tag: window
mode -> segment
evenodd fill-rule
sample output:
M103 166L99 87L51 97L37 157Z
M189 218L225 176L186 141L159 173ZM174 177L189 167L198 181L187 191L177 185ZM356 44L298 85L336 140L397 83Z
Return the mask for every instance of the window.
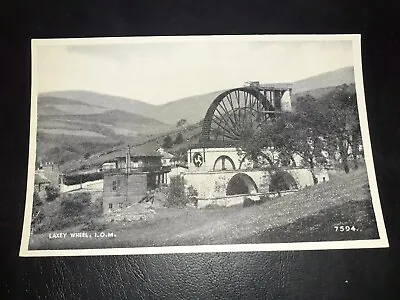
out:
M114 180L112 183L112 189L113 191L117 191L117 181Z
M112 209L113 206L112 203L109 203L109 209Z

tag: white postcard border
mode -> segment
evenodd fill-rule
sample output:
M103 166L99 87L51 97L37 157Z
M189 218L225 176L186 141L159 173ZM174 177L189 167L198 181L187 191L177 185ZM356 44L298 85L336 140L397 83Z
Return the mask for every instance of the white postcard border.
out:
M168 36L134 37L84 38L38 39L31 40L32 59L31 112L29 146L29 160L27 178L27 189L21 245L19 255L23 257L76 256L121 255L134 255L180 253L236 252L271 251L331 250L338 249L354 249L385 248L389 246L378 190L369 133L367 112L366 108L362 73L361 34L335 34L331 35L223 35L201 36ZM252 244L208 245L153 247L123 248L88 249L54 250L29 250L30 227L32 216L32 212L36 151L37 115L37 45L54 45L125 44L145 43L206 42L223 42L251 41L349 41L353 41L354 67L354 72L360 122L365 159L373 206L379 235L379 239L367 240L334 241L320 242L307 242Z

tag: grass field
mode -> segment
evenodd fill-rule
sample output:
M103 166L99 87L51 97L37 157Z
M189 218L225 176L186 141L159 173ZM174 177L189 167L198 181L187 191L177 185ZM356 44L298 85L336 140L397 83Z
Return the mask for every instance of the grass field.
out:
M252 243L299 242L374 239L379 239L368 186L366 170L362 168L347 174L340 174L334 177L328 182L302 190L298 193L268 200L262 203L248 207L237 206L227 208L199 209L191 208L179 209L175 208L155 207L154 214L144 220L140 220L128 222L117 221L105 224L102 232L110 233L113 237L103 238L95 238L95 231L87 231L89 238L72 238L67 235L72 232L83 232L82 227L69 228L58 232L68 233L65 238L55 239L49 239L49 233L32 235L30 242L30 249L53 249L134 247L161 246L206 245ZM358 231L336 231L334 226L348 226L353 226Z

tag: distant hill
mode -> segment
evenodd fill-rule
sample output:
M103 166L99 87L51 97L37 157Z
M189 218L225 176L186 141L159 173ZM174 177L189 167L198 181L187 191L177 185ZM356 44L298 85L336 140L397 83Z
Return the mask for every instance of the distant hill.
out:
M309 91L331 87L334 87L343 84L350 84L355 83L354 71L354 67L350 66L333 71L324 73L297 81L293 83L293 91L292 89L293 94L303 93Z
M89 91L79 90L71 90L67 91L57 91L53 92L43 93L39 95L39 100L49 98L55 99L59 98L63 99L62 101L68 100L77 103L84 103L92 106L104 108L108 110L120 110L134 113L142 115L147 116L148 112L154 109L155 105L149 104L142 101L116 96L98 93Z
M38 95L38 129L59 129L72 130L76 129L83 130L92 130L92 125L101 126L108 126L109 130L128 129L137 132L149 134L153 132L161 132L170 129L169 126L157 120L124 110L113 109L98 105L93 105L79 100L59 97Z
M190 124L194 124L202 120L209 106L216 97L225 90L221 90L199 95L182 98L162 105L153 105L137 100L85 91L61 91L41 94L38 100L44 103L42 110L42 114L55 114L56 112L50 110L48 102L53 103L51 107L65 111L69 114L78 114L83 111L87 114L91 113L95 114L109 110L118 110L133 113L157 120L163 123L171 125L176 125L177 121L181 119L186 119ZM329 92L330 88L343 84L350 84L354 83L354 67L346 67L337 70L325 73L300 80L293 83L292 97L294 101L298 96L310 91L319 91L319 93ZM261 77L259 82L263 83ZM90 106L84 107L85 104ZM58 98L60 102L56 102Z
M176 124L178 120L182 119L186 119L188 123L193 124L198 122L203 119L210 104L214 101L216 97L224 91L224 90L203 94L184 98L174 101L158 106L156 110L149 115L153 118L169 124Z
M39 133L49 135L57 133L72 136L78 132L78 138L86 137L94 142L103 138L103 144L96 153L96 164L106 159L101 153L109 153L125 147L128 143L132 145L156 148L162 145L164 138L169 134L174 140L178 133L182 133L184 140L182 144L174 145L169 151L182 154L191 146L196 144L201 133L201 123L210 104L222 91L217 91L205 94L188 97L161 105L153 105L140 101L83 91L66 91L43 94L39 96L38 106L39 116ZM347 67L338 70L303 79L293 83L292 100L295 108L296 99L306 94L310 94L315 97L320 97L328 93L340 84L354 84L354 67ZM176 128L176 122L180 119L186 119L190 125L184 128ZM89 160L76 164L89 166L95 162ZM86 150L80 149L80 155ZM111 146L115 150L110 150Z
M131 142L142 137L171 130L171 126L154 119L130 112L119 110L114 110L98 105L92 105L78 100L49 96L44 96L40 95L38 99L38 116L37 155L39 160L58 162L65 162L82 158L86 154L90 154L99 152L122 143Z
M206 110L211 103L222 91L217 91L201 95L197 95L184 98L161 105L154 105L146 103L142 101L109 95L85 91L75 91L62 91L43 93L39 95L38 100L40 106L39 114L45 115L50 114L63 114L62 111L68 112L68 114L80 114L83 110L85 114L95 113L111 110L118 110L133 113L157 120L163 123L171 125L176 125L177 121L181 119L186 119L189 123L193 124L201 120L204 116ZM55 109L62 110L57 112Z
M147 115L168 124L175 124L180 119L186 119L191 124L197 123L203 119L209 106L218 95L226 90L222 90L205 94L188 97L171 102L158 106L156 110ZM350 84L354 83L354 67L346 67L340 69L300 80L293 83L292 97L295 102L297 97L306 93L310 92L317 97L329 92L335 87L342 84Z

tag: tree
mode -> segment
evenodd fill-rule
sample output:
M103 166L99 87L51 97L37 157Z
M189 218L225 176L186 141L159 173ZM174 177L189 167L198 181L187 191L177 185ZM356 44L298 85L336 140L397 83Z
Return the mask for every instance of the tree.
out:
M46 200L49 202L54 201L58 196L59 198L60 193L59 189L57 187L50 185L45 187L46 195Z
M322 123L325 135L331 148L339 152L342 166L345 172L349 173L348 157L349 159L349 150L351 149L356 168L358 167L357 160L358 149L361 143L361 134L358 115L356 92L352 86L342 85L321 99L321 101L326 102L325 118Z
M299 105L303 109L296 113L284 113L274 116L272 120L263 124L255 131L246 133L245 137L241 142L241 147L244 151L253 161L258 163L261 159L265 158L270 162L271 169L275 169L281 165L296 165L294 155L300 156L309 167L313 175L316 162L316 158L320 157L325 142L320 138L321 132L317 123L320 118L318 110L314 109L312 104L316 100L310 96L306 96L298 99ZM276 153L276 155L267 155L268 152ZM271 149L271 151L266 151L266 149Z
M43 208L43 202L41 201L39 196L36 190L35 190L33 194L33 204L32 211L31 228L32 232L36 232L37 228L38 228L40 223L43 219L44 217L44 213L42 212Z
M183 137L182 133L178 133L178 135L176 136L174 144L181 144L183 141Z
M168 135L164 138L163 147L164 148L168 148L172 147L173 143L172 139L170 135Z
M180 119L177 123L177 125L176 125L178 128L183 127L186 125L187 125L187 120L185 119Z
M251 160L257 161L266 154L266 149L270 148L275 152L279 153L280 165L287 165L291 162L295 165L294 155L300 156L310 169L316 182L314 171L315 165L324 163L326 159L323 153L327 152L331 155L340 154L343 169L349 173L348 161L349 149L351 149L356 168L357 166L357 155L361 142L361 136L358 117L357 104L355 91L351 86L343 85L319 99L306 95L297 99L296 112L292 113L284 113L274 116L270 122L265 122L257 128L246 132L239 146ZM271 165L277 168L277 163L270 158Z
M189 203L189 200L186 194L185 189L185 182L183 177L179 176L174 176L170 178L170 183L168 187L168 193L166 206L170 207L174 206L178 207L182 207Z

